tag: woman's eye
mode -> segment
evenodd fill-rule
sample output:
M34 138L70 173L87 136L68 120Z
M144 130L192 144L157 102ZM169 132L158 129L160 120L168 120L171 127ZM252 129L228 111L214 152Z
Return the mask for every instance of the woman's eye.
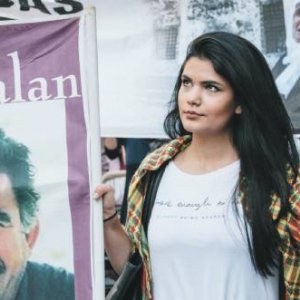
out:
M182 85L185 86L190 86L191 85L191 81L187 79L182 79Z
M209 84L209 85L206 86L207 89L213 92L217 92L221 90L217 87L217 86Z

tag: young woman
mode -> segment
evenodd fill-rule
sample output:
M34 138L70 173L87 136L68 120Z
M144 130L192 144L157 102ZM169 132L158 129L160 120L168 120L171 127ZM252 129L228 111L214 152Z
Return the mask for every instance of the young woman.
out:
M124 230L115 214L113 191L108 185L99 185L96 189L96 198L104 197L104 215L105 247L112 264L119 274L133 250L139 253L143 261L142 292L140 299L171 300L212 300L255 300L300 299L300 182L298 171L299 159L293 138L291 124L267 64L262 54L248 41L231 33L215 32L205 34L197 38L189 45L186 57L179 72L172 99L172 108L165 121L165 130L173 140L146 157L133 178L129 191L126 230Z

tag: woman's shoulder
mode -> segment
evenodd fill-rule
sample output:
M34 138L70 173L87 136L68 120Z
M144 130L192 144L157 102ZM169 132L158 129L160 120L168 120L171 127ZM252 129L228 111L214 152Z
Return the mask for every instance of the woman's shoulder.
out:
M190 136L183 136L172 140L167 141L151 152L145 157L140 166L140 168L149 170L153 170L157 169L165 162L171 159L184 149L189 145L191 139Z

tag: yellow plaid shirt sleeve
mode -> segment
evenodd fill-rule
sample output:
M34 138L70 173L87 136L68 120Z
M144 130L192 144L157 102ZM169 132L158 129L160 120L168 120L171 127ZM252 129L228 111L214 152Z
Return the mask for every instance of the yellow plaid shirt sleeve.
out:
M288 171L288 179L292 187L291 195L289 199L290 209L286 216L279 220L277 228L282 241L283 241L281 249L283 260L283 269L284 281L286 292L286 300L300 300L300 176L296 179L295 183L291 183L291 168ZM280 199L274 195L273 201L271 207L271 211L273 214L273 219L276 219L280 209Z

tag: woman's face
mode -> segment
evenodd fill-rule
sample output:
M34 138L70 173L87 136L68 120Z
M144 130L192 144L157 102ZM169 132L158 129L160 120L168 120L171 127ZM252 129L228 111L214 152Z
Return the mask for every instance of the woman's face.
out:
M178 95L178 102L180 117L185 130L193 134L198 134L203 136L210 135L229 134L229 124L233 114L241 114L241 107L235 105L233 90L227 81L215 71L211 62L207 59L200 59L196 57L191 57L186 63L181 76L181 84Z
M296 42L296 43L300 43L300 1L296 4L295 11L293 17L293 36Z

